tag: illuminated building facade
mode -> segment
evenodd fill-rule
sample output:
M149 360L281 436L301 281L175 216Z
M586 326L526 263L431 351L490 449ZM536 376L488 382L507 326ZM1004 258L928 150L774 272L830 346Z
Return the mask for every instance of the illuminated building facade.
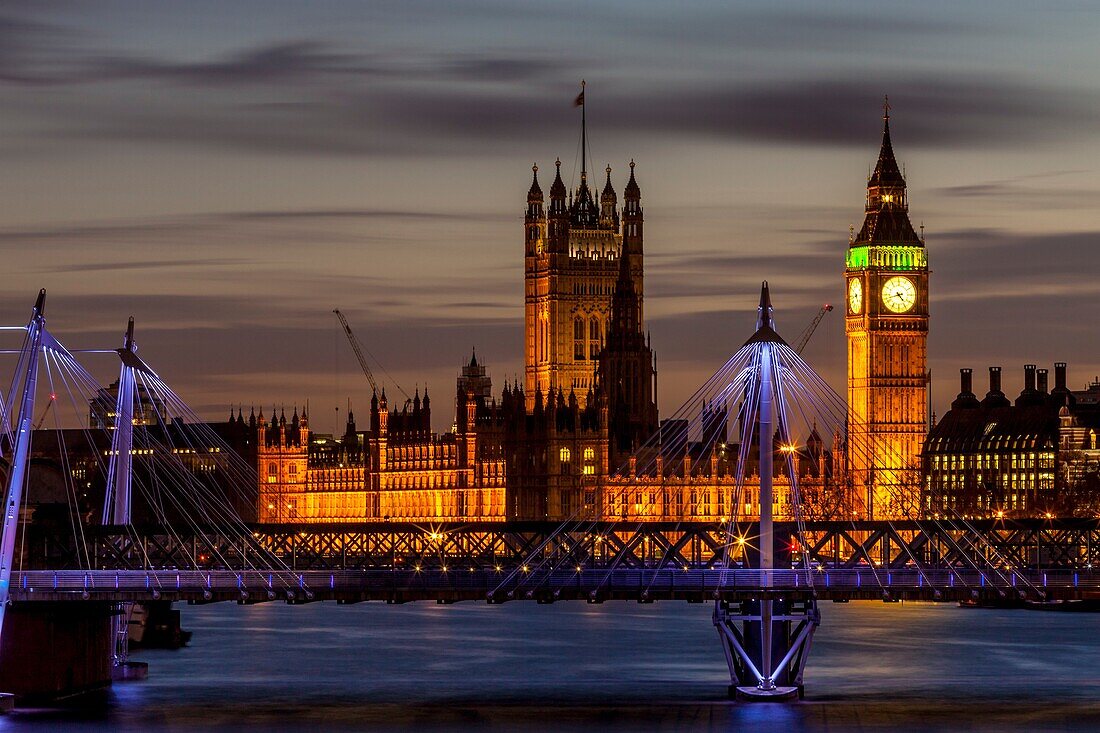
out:
M923 240L916 233L909 219L906 184L892 149L887 106L881 148L875 169L868 182L865 221L847 249L845 278L849 421L848 434L848 467L856 494L868 519L908 514L920 500L919 457L928 427L926 345L928 330L928 263Z
M989 368L989 391L980 401L972 390L972 375L970 369L961 369L961 389L951 408L930 431L924 450L925 477L924 508L928 515L952 516L1005 517L1058 515L1067 517L1083 509L1093 514L1100 485L1097 474L1100 463L1097 435L1100 424L1100 383L1078 393L1067 389L1065 363L1055 363L1055 386L1048 391L1047 370L1024 365L1024 387L1014 402L1010 402L1001 389L1000 367Z
M359 433L351 420L342 439L310 435L306 416L258 421L257 458L261 522L564 520L573 517L631 519L645 521L719 521L734 515L750 520L757 511L756 459L747 468L739 496L732 461L740 450L728 442L727 428L705 430L709 440L689 442L683 437L651 441L660 429L656 399L656 360L645 331L643 305L643 213L633 160L619 210L609 168L597 205L583 163L579 186L569 196L557 165L546 211L535 167L524 224L525 290L525 376L523 384L506 384L497 400L485 367L473 355L456 380L454 426L448 434L432 434L430 398L417 396L399 409L389 407L385 393L372 397L370 429ZM835 435L831 451L814 431L796 456L801 488L822 507L839 492L841 435ZM788 517L789 492L782 461L776 461L776 517Z
M598 357L608 333L612 299L619 272L619 259L625 255L640 309L643 291L643 221L639 190L631 160L630 178L624 191L624 206L620 215L609 165L606 169L606 181L597 205L583 164L578 188L568 194L561 176L559 159L549 194L549 207L546 211L535 165L525 216L525 390L528 411L533 409L536 391L546 395L557 389L575 393L580 407L584 407L595 380Z

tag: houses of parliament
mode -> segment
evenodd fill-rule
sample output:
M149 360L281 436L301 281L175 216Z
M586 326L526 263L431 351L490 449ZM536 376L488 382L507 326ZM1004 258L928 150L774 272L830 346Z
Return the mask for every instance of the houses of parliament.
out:
M259 488L257 514L261 522L446 521L562 520L574 517L638 520L709 521L756 515L755 479L747 476L739 493L733 464L738 452L724 413L715 408L706 442L672 438L688 429L682 421L659 422L656 395L658 363L644 325L644 218L641 189L632 159L620 206L610 165L598 193L583 156L579 185L567 189L557 160L547 196L534 166L523 223L525 371L523 384L507 384L495 395L487 366L471 355L456 382L453 430L442 434L432 432L432 400L427 391L400 405L391 404L385 390L372 396L366 431L350 412L343 437L312 435L306 413L236 416L239 425L254 430ZM846 251L848 397L859 426L841 434L802 436L795 464L805 496L871 514L880 493L917 460L927 427L925 345L928 329L928 270L923 243L909 222L905 183L893 153L886 114L879 160L868 183L865 223ZM787 478L779 470L777 515L788 513Z

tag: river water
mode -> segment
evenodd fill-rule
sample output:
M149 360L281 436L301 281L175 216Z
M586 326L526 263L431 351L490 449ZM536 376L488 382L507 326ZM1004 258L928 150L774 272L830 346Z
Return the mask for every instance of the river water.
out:
M115 685L105 709L93 712L25 710L0 719L0 731L49 730L112 731L179 730L586 731L893 730L1100 730L1100 615L960 609L950 604L827 604L806 673L807 699L795 704L734 704L725 698L728 675L707 606L668 601L651 605L611 602L604 604L407 605L263 604L245 607L227 604L183 608L183 626L196 632L189 648L178 651L147 651L136 656L151 665L148 681Z

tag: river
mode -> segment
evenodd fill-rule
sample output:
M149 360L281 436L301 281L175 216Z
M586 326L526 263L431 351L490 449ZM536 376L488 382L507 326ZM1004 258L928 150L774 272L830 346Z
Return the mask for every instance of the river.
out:
M512 603L500 606L413 604L214 605L183 608L183 626L196 632L188 649L144 652L135 656L151 666L148 681L115 685L105 709L93 711L24 710L0 719L0 731L50 730L111 731L171 730L592 731L887 730L1100 730L1100 615L963 609L947 604L827 603L806 672L806 700L792 704L735 704L724 698L728 676L707 605L668 602L646 605L612 601L605 605Z

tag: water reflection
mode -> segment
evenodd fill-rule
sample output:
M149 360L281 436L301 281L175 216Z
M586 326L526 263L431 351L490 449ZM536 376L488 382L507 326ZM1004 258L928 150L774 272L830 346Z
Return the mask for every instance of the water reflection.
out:
M890 604L827 604L807 672L807 701L793 706L734 705L724 698L727 672L706 605L667 602L650 605L523 604L438 606L433 604L336 606L332 604L185 607L184 624L195 632L191 647L178 652L147 652L140 657L151 663L148 681L116 686L105 710L90 712L24 711L0 720L0 731L53 728L88 730L271 730L346 729L461 731L502 730L555 731L774 730L1079 730L1100 726L1100 642L1095 615L959 609L948 605Z

